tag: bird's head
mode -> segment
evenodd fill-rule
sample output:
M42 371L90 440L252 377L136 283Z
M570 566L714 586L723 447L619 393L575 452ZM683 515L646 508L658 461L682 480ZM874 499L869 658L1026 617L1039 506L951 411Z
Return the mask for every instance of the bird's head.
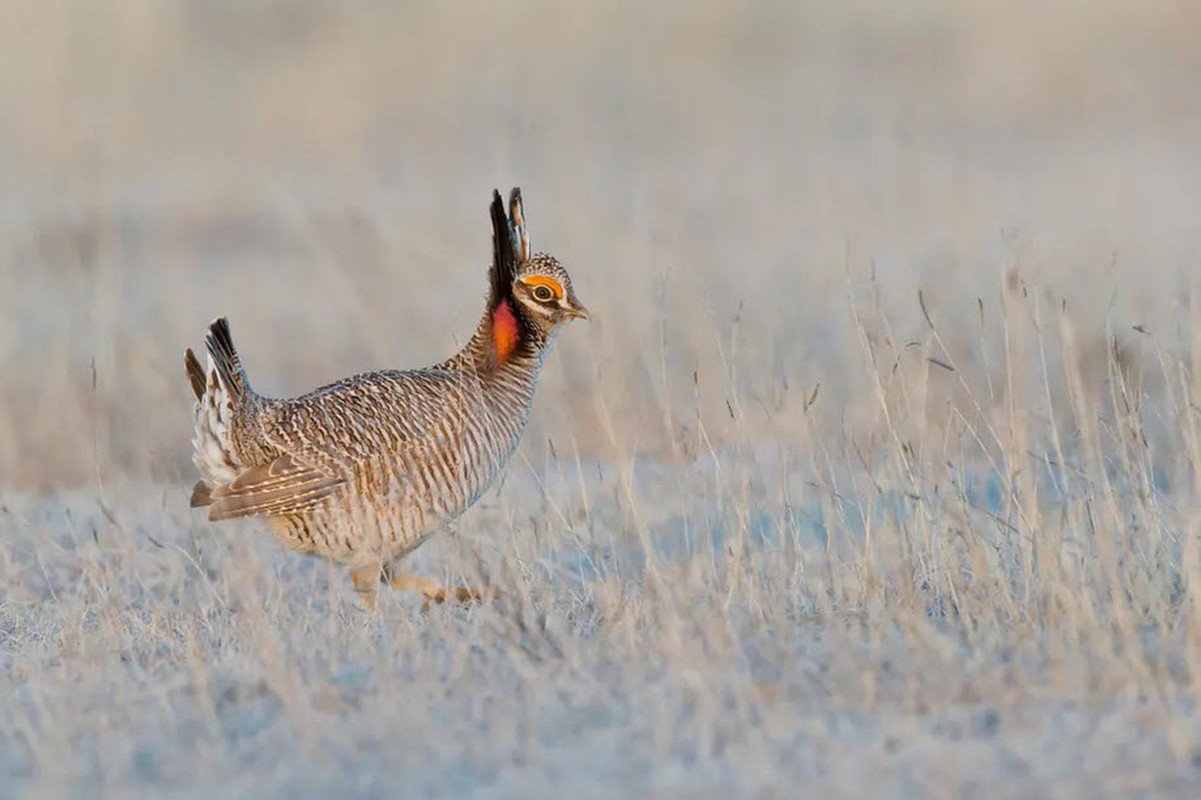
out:
M574 293L570 277L558 259L548 254L532 252L525 220L520 189L513 188L507 215L499 192L494 192L491 211L493 225L494 253L491 275L491 304L497 353L501 362L523 338L539 344L547 342L558 327L573 319L590 319L589 312Z
M548 330L573 319L589 319L589 313L574 293L569 275L557 259L547 254L537 253L520 264L512 288L513 298L524 311L527 319L537 326Z

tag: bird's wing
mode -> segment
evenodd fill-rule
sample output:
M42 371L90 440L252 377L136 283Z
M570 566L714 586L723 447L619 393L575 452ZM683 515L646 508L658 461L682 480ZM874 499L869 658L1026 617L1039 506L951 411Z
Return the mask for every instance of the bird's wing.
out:
M230 483L211 488L209 519L216 520L256 515L291 515L309 511L371 463L398 454L403 450L428 447L432 421L445 411L445 395L450 383L447 373L430 369L416 376L405 373L376 373L348 379L277 406L261 420L263 436L280 455L268 463L242 470Z
M297 514L311 509L346 481L345 477L333 475L296 459L293 455L286 453L268 463L243 470L229 483L213 487L209 494L210 505L209 520L220 520L257 515L275 516Z

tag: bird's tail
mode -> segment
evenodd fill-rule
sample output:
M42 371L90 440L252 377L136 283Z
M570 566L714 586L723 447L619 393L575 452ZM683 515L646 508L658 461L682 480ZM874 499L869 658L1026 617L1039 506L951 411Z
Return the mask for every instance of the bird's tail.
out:
M252 391L232 341L228 321L222 317L213 322L206 337L207 365L203 368L191 348L185 352L185 369L197 402L194 415L193 460L204 479L193 489L192 500L193 507L211 503L210 487L231 481L242 467L235 447L233 430L238 423L239 412Z

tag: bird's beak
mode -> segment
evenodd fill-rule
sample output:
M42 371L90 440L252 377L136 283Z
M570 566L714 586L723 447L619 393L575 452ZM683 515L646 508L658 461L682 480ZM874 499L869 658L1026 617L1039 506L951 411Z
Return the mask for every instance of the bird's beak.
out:
M591 316L587 309L583 305L576 304L568 311L570 318L586 320L591 321Z

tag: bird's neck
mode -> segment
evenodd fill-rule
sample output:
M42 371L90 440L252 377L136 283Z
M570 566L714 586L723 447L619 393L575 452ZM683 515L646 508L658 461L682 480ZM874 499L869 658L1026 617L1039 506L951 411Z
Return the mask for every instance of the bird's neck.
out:
M471 365L481 376L495 373L532 372L536 374L552 339L545 332L524 320L519 309L514 306L512 300L506 298L494 303L490 302L472 337L460 353L454 358L464 366Z

